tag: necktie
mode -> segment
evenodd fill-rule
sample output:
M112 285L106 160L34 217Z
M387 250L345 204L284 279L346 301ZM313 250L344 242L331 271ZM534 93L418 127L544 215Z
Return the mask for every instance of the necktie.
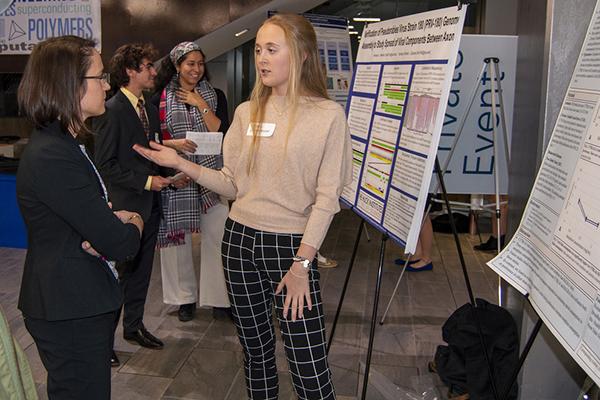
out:
M145 112L144 106L144 102L143 98L139 98L138 101L137 105L139 117L141 121L146 137L150 140L152 139L150 136L150 129L149 124L146 113Z

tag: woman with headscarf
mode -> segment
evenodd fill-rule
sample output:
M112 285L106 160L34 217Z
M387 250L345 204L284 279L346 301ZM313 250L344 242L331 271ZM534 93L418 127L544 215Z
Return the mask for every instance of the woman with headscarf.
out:
M194 182L184 188L163 190L163 219L159 230L158 243L160 251L164 303L179 305L178 317L182 322L193 319L196 303L200 306L212 306L215 310L229 307L221 257L220 244L228 211L228 205L218 194ZM157 88L160 88L155 98L158 102L164 144L177 150L187 160L211 169L220 169L222 165L222 155L192 155L196 148L195 143L186 138L187 132L210 132L225 131L228 126L226 101L219 102L219 96L206 78L205 57L198 45L192 42L182 42L173 48L159 70ZM201 232L200 285L195 273L192 246L192 233Z

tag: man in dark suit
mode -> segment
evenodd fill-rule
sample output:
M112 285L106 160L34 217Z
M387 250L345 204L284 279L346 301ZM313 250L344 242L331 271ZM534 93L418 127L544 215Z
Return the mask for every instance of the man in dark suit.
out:
M158 349L163 348L163 342L147 331L143 323L144 307L150 280L161 213L161 198L160 191L172 182L167 178L168 172L137 154L132 148L135 143L147 147L150 140L160 142L160 125L157 108L144 100L143 91L153 89L156 72L153 62L157 55L156 50L150 45L122 45L115 53L110 62L111 80L118 89L115 95L106 102L106 114L94 122L94 129L98 134L95 145L95 160L100 173L106 182L114 210L126 209L137 211L143 218L145 225L141 240L140 249L134 260L117 265L124 298L123 333L126 340L135 342L144 347ZM117 356L113 352L112 366L120 365Z

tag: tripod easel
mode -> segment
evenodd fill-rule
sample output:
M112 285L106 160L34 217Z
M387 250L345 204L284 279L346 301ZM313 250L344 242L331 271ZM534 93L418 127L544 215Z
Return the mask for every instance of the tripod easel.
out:
M495 201L496 205L495 211L495 215L497 223L497 250L499 254L501 248L500 237L500 204L498 162L500 152L497 140L497 131L496 122L499 117L504 138L504 155L507 168L510 160L508 148L508 137L505 120L503 94L500 81L499 62L498 58L494 57L484 59L476 81L472 90L467 108L461 119L456 135L452 144L450 152L441 171L442 178L447 170L459 140L463 132L466 121L478 92L481 80L485 71L490 77L491 89L493 128L494 166ZM406 268L413 255L411 254L405 261L402 270L384 313L380 321L382 326L393 301L402 279ZM434 192L438 192L442 183L439 179ZM424 218L429 214L432 204L429 204L424 216ZM499 294L499 305L501 297L501 284L499 280L498 288ZM452 215L449 209L447 210L452 220ZM495 93L499 96L497 101Z
M381 240L375 296L370 331L362 394L362 399L366 398L369 370L372 353L377 314L383 271L385 247L389 235L384 233ZM487 66L490 70L492 84L493 112L494 123L498 117L496 101L494 95L497 91L501 95L501 87L496 88L496 80L499 75L498 70L498 58L490 58L485 60L473 91L469 105L469 111L476 96L479 82ZM330 350L344 299L349 279L354 263L365 221L361 220L342 292L328 342L327 353ZM456 227L452 218L450 219L455 241L460 259L471 304L476 308L476 303L472 291ZM477 322L479 334L484 352L494 399L499 400L501 394L496 386L488 355L485 349L484 340L479 321L473 309L474 318ZM444 196L446 207L451 216L451 208L443 180L443 172L447 169L448 163L456 146L452 145L452 151L446 160L445 169L441 169L437 156L435 167L438 179L438 187L441 187ZM410 257L403 267L402 272L395 289L392 299L395 294ZM496 217L500 219L499 196L497 192ZM465 124L467 112L461 122L459 133L455 139L455 143ZM505 136L506 136L506 125L504 121L504 115L502 110L502 120ZM495 158L497 158L498 150L494 139L494 146ZM496 191L498 191L498 179L496 175ZM494 125L494 138L496 138L495 122ZM494 63L493 69L489 63ZM505 153L508 157L508 149ZM504 142L508 143L506 137Z

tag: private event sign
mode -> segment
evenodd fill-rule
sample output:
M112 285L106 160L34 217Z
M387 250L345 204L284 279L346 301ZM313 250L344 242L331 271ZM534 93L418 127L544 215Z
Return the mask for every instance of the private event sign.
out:
M576 66L520 225L511 242L498 256L487 264L524 295L528 294L529 301L552 333L594 381L600 385L600 128L600 48L596 45L600 40L600 1L596 7Z
M364 218L405 247L406 252L414 253L422 219L443 123L467 6L461 8L452 7L395 19L369 25L364 29L358 52L355 72L348 101L347 111L353 146L353 182L343 191L342 200Z
M101 29L101 9L100 0L14 0L10 1L0 0L0 55L29 54L35 44L52 37L67 35L73 35L95 40L100 51Z
M516 72L517 36L477 35L463 35L460 45L438 150L441 165L444 166L456 137L460 133L459 139L454 147L454 151L444 178L448 193L495 194L494 169L497 168L499 173L499 194L508 194L508 169L504 149L511 144L504 143L504 137L499 117L495 121L497 137L493 136L494 120L492 113L491 78L486 69L478 82L477 78L483 67L483 60L488 57L495 57L499 59L499 68L503 103L496 106L503 107L506 119L507 135L510 142L511 136ZM466 119L462 132L459 132L459 126L468 108L475 85L477 85L474 102ZM499 146L501 158L495 161L494 152L494 143ZM434 175L430 189L432 192L437 187L437 180Z

